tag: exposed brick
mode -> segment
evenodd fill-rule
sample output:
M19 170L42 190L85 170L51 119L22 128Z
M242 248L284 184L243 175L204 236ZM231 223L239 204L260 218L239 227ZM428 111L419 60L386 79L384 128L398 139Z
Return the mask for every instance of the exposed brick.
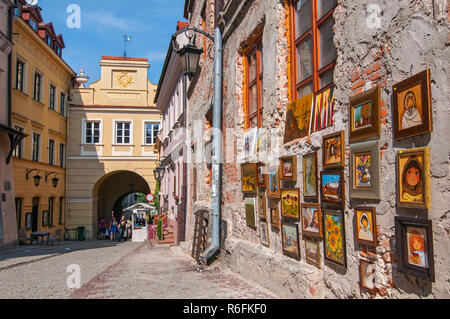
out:
M377 291L380 296L385 297L387 294L386 289L383 287L377 287Z
M364 86L365 85L365 81L362 79L353 84L353 86L351 88L352 91Z
M380 112L380 116L381 118L385 118L387 115L387 109L381 109Z
M360 80L360 73L361 72L357 71L353 73L352 73L351 77L351 81L354 82L358 80L359 78Z
M378 72L369 77L369 80L373 82L374 82L380 79L382 75L381 72Z

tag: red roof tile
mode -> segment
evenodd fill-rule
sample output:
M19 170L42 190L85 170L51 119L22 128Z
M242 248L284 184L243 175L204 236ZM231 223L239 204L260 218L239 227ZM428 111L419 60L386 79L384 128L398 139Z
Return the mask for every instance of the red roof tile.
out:
M188 27L189 23L187 22L177 21L177 31L186 27Z
M101 56L102 60L114 60L131 61L143 61L148 62L148 58L140 58L126 57L108 56Z

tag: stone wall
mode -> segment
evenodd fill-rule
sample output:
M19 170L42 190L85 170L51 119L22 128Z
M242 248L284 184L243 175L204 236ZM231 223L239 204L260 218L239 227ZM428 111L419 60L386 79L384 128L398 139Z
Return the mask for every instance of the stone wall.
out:
M244 198L240 192L240 165L236 162L224 164L222 218L228 221L227 239L222 252L223 261L233 270L259 283L286 298L448 298L450 289L448 279L450 275L448 266L450 243L449 239L450 225L448 221L449 207L449 116L447 111L449 83L445 70L449 70L448 31L448 6L446 1L435 1L433 13L432 1L379 1L381 24L379 28L369 28L367 20L370 16L367 3L359 1L340 1L335 13L335 45L339 54L334 75L336 105L333 126L287 145L280 150L280 155L298 155L297 187L303 192L301 157L315 150L321 159L322 136L346 129L346 165L344 170L346 186L349 182L348 108L350 96L360 93L376 85L381 85L381 121L380 154L382 201L369 201L368 205L376 207L379 238L379 246L375 249L366 249L354 241L353 208L365 201L350 201L347 185L345 213L347 258L347 270L325 262L320 270L306 263L303 238L300 234L301 262L282 255L280 232L269 229L271 248L263 247L259 242L259 232L246 226ZM286 24L287 8L285 1L260 1L254 0L225 20L224 59L224 130L230 127L237 137L234 141L226 130L224 138L224 157L228 159L240 146L244 130L242 44L251 37L257 26L263 25L264 77L264 103L263 126L271 130L278 128L284 131L285 108L288 101L289 55ZM431 72L431 86L434 129L432 133L406 139L399 142L393 139L392 85L428 68ZM433 283L397 272L394 216L407 216L433 220L434 256L436 279ZM431 146L431 173L432 207L429 211L396 207L396 155L398 150L414 147ZM369 258L376 262L376 296L359 289L359 270L360 258ZM323 245L320 245L321 254L323 259ZM319 160L319 171L323 167Z

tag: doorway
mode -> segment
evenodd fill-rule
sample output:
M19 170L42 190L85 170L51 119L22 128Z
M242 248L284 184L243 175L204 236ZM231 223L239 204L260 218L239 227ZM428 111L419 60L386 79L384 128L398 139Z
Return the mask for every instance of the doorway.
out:
M39 198L35 197L32 201L32 232L36 232L38 229L38 222L39 204Z

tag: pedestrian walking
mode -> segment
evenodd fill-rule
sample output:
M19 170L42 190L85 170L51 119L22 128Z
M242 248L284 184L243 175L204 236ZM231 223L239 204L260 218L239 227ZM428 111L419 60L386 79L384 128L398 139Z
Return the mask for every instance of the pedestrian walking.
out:
M103 217L99 220L98 225L98 230L99 228L98 234L98 239L104 240L105 239L106 227L106 222L104 218Z
M112 217L109 228L110 238L111 241L115 239L116 233L118 230L118 225L116 220L115 217Z
M124 216L122 215L119 225L119 243L123 238L125 242L126 240L126 220Z

